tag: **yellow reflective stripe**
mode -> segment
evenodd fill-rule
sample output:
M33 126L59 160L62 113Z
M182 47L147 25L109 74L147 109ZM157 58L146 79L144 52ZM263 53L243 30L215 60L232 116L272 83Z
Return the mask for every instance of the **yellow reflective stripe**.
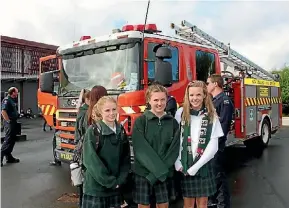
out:
M52 108L50 111L49 115L53 115L55 111L55 107L53 105Z
M265 86L280 87L280 83L278 82L266 80L262 80L250 78L245 78L244 80L244 84L247 85L261 86Z
M44 115L48 115L49 109L50 109L50 105L47 105L45 109Z

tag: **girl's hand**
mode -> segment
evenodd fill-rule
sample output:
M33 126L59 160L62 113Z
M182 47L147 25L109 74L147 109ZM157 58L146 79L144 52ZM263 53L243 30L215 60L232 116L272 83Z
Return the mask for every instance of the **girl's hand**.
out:
M117 184L116 189L119 188L119 184L118 186Z
M198 171L198 169L194 166L193 166L190 168L189 169L187 174L189 174L191 176L195 176Z

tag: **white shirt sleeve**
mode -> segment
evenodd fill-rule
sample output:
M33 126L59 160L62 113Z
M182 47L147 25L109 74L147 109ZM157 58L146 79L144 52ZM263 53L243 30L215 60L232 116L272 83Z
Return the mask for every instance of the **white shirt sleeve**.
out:
M183 107L180 108L176 111L175 118L180 125L182 113L183 111Z
M224 135L222 129L221 125L218 118L216 116L212 127L212 129L211 138L203 154L199 160L193 166L189 168L188 173L189 175L194 176L199 170L202 167L214 157L218 150L218 138Z
M175 169L178 171L183 167L181 161L181 152L183 148L182 147L182 143L181 134L180 137L180 146L179 155L175 163ZM183 109L182 107L178 109L175 115L175 118L180 125L181 119L181 117Z
M216 117L214 121L212 130L211 139L217 139L223 136L224 136L224 135L221 124L218 117Z

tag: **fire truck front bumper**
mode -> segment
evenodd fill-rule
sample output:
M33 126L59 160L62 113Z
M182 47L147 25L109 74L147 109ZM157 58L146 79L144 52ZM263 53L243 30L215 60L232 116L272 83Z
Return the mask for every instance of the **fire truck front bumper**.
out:
M62 162L70 164L73 158L73 156L74 154L70 152L65 151L57 149L55 149L55 155L56 159Z

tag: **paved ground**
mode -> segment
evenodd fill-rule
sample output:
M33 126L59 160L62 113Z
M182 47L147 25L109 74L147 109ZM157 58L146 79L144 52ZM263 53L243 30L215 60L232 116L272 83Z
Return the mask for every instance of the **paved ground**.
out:
M24 142L18 142L15 147L14 155L22 160L20 164L5 165L1 169L1 204L3 208L72 208L76 207L76 203L69 203L57 200L67 193L71 193L76 192L74 188L70 186L69 171L67 164L61 167L52 167L48 165L52 157L51 140L53 132L48 131L44 133L41 129L42 120L24 120L22 132L28 135L28 141ZM289 199L288 195L289 189L289 165L288 161L289 139L289 127L283 127L271 141L270 146L262 153L255 151L252 152L242 146L236 147L232 147L227 149L229 179L232 195L232 208L289 208Z
M289 126L289 117L283 117L282 122L283 125L285 126Z
M70 186L70 178L68 166L57 167L49 166L49 163L52 159L52 139L53 131L49 131L49 126L46 133L42 131L42 120L23 120L22 132L27 135L27 141L15 143L14 156L21 159L20 164L13 164L5 165L1 169L1 195L2 199L1 204L3 208L71 208L76 207L69 203L63 203L56 200L66 193L71 193L75 191L73 187Z

